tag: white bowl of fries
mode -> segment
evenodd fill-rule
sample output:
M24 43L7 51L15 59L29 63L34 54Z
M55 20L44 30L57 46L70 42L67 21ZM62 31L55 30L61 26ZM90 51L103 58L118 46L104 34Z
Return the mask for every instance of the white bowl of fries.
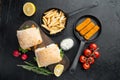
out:
M66 22L67 18L65 14L62 10L56 8L52 8L50 9L49 9L43 13L42 20L42 24L41 25L43 29L44 27L45 31L45 32L49 33L51 35L56 34L60 32L65 28L66 24Z

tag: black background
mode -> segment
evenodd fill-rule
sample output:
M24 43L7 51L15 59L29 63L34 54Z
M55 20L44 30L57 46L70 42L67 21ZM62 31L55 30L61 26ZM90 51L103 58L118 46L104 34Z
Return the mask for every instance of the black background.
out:
M95 43L99 44L101 57L100 58L96 60L95 64L92 65L90 69L86 71L82 69L81 65L79 62L76 71L74 74L70 74L69 71L64 72L63 75L58 78L52 75L47 77L42 75L38 75L32 72L30 72L16 66L18 64L23 64L23 61L19 58L14 58L12 55L13 50L17 49L18 48L18 44L16 36L16 31L24 21L29 20L33 20L40 25L40 20L42 13L46 10L50 8L59 8L68 13L85 6L92 5L92 3L97 0L2 0L2 24L0 27L0 80L119 80L120 78L120 35L119 37L120 31L120 0L98 0L99 4L98 7L87 10L77 14L71 17L69 17L67 26L65 30L62 34L55 36L49 36L53 39L52 40L58 43L63 39L67 37L71 37L74 38L75 44L75 46L69 51L65 52L65 53L69 58L72 62L74 58L78 49L80 42L74 37L73 32L73 25L78 18L84 15L91 15L95 16L99 19L102 24L102 31L101 35L97 41ZM27 1L30 1L34 3L37 7L37 11L35 15L31 17L27 17L23 14L22 9L23 4ZM31 57L27 60L29 61L34 55L35 54L30 52L28 55Z

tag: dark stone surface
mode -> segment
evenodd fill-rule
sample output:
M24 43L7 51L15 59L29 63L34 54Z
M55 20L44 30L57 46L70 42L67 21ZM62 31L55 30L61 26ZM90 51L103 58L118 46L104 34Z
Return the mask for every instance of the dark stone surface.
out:
M42 14L45 10L50 8L55 7L59 8L63 10L67 13L71 12L82 7L89 5L91 5L94 0L3 0L2 13L2 26L0 26L0 80L119 80L120 78L120 32L120 0L98 0L99 4L99 6L95 8L85 11L84 11L69 18L68 21L67 27L64 32L65 33L60 34L59 36L51 37L56 43L58 43L63 39L67 37L71 37L75 39L75 46L69 51L65 52L65 53L69 58L72 62L74 58L78 49L79 44L80 42L74 37L73 32L73 25L74 23L80 16L85 15L91 15L95 16L101 21L102 25L102 33L98 40L95 42L99 45L100 49L101 56L100 58L96 60L95 64L92 65L90 69L86 71L82 69L81 65L79 62L76 71L74 74L70 74L67 70L61 77L57 78L53 76L54 75L50 76L37 75L32 72L27 71L16 66L17 64L21 64L24 62L19 58L14 58L12 55L12 51L18 48L18 44L16 36L16 31L23 22L27 20L33 20L40 25L40 18ZM37 7L37 11L35 15L31 17L27 17L23 14L22 9L23 4L27 1L31 1L34 2ZM29 54L29 55L31 59L33 55L34 57L34 53Z
M1 0L0 1L0 17L1 15L1 8L2 4L1 6Z

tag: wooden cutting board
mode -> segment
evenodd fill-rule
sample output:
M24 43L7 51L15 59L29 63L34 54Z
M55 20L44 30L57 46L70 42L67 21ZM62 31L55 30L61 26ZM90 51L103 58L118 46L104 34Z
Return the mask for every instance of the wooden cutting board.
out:
M25 22L20 26L20 28L18 29L22 30L20 29L24 29L25 26L32 26L33 24L40 29L40 31L43 41L40 45L37 45L37 48L40 48L45 47L55 42L51 40L50 37L49 37L42 31L38 25L39 24L37 24L33 21L30 20ZM65 72L68 68L70 64L70 62L67 56L65 55L64 54L63 60L61 62L54 64L48 66L49 69L53 72L54 71L54 67L58 64L59 64L59 63L64 65L64 70Z

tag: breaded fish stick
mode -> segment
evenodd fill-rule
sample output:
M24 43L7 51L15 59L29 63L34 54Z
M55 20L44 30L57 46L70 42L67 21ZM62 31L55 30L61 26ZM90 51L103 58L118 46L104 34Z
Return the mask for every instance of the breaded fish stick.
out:
M80 31L80 34L83 35L84 35L92 29L95 25L93 22L90 22L87 26Z
M81 30L91 22L91 19L90 18L86 18L83 22L78 25L77 24L76 30L79 31Z
M88 40L99 30L99 26L96 25L96 26L87 33L84 37L87 41Z

